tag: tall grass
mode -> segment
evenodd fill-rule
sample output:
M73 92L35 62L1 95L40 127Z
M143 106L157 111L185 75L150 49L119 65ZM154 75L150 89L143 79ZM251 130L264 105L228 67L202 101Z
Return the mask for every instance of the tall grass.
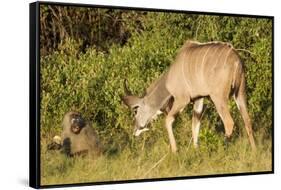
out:
M69 158L57 152L46 151L46 139L42 141L41 168L42 168L41 175L42 185L81 183L91 182L108 181L125 180L170 177L185 176L194 176L218 174L225 174L251 172L271 171L272 167L272 146L270 140L265 140L260 136L256 137L258 146L257 152L253 152L249 145L248 139L244 136L236 139L234 142L229 143L227 147L224 145L220 145L215 149L204 146L204 141L199 149L194 149L192 145L188 144L184 144L179 147L179 151L175 154L171 153L167 142L162 138L157 141L153 146L149 147L141 148L137 151L133 151L128 147L121 151L113 154L105 154L102 156L94 159L86 157Z

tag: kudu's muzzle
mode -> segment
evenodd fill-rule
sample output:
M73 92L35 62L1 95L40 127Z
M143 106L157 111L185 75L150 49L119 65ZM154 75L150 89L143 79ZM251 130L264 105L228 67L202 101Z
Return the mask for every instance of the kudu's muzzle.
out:
M137 122L135 122L135 126L133 135L135 136L139 136L142 132L147 131L150 129L146 126L148 125L142 126L137 125Z
M139 136L142 132L150 130L149 129L145 127L141 129L135 129L134 132L134 136Z

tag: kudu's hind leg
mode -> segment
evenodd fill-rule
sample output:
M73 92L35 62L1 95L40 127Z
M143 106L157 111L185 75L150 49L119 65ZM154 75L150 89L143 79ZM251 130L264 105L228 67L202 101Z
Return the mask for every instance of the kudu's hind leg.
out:
M213 101L218 112L223 122L225 130L225 136L228 140L231 137L233 130L234 123L229 110L227 102L228 102L228 98L224 97L225 98L221 98L216 96L211 96L212 101Z
M199 99L197 99L194 103L193 109L192 126L192 134L194 146L196 149L198 146L198 138L200 127L200 121L202 116L203 110L203 100L205 99L201 98Z
M253 135L251 119L250 118L247 109L246 97L245 88L245 79L243 76L239 89L238 93L235 95L234 96L235 101L242 116L247 133L247 134L249 138L250 143L253 150L257 150L256 149L255 143Z
M186 106L189 102L189 99L188 101L183 99L177 99L175 98L173 105L171 109L167 115L166 117L165 124L168 134L170 144L172 152L175 153L177 150L176 142L174 136L172 129L172 125L175 119L175 115Z

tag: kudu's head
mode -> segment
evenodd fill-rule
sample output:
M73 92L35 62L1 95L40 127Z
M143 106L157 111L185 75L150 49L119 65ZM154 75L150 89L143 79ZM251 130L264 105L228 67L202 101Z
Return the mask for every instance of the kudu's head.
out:
M147 125L151 120L155 119L159 112L156 108L152 106L148 99L146 95L145 95L141 97L136 96L131 93L127 86L127 80L124 81L125 96L121 96L122 101L133 111L134 115L134 134L135 136L139 136L142 132L147 131L149 130L147 126Z

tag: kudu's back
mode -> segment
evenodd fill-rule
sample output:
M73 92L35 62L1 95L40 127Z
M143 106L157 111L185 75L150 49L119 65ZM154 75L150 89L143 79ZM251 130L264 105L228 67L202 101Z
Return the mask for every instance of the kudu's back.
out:
M241 79L244 77L242 63L236 51L230 44L221 42L197 43L199 42L187 41L179 51L174 63L172 64L168 74L167 87L171 93L176 92L178 96L188 94L192 98L218 93L230 94L230 92L234 92L239 87Z

